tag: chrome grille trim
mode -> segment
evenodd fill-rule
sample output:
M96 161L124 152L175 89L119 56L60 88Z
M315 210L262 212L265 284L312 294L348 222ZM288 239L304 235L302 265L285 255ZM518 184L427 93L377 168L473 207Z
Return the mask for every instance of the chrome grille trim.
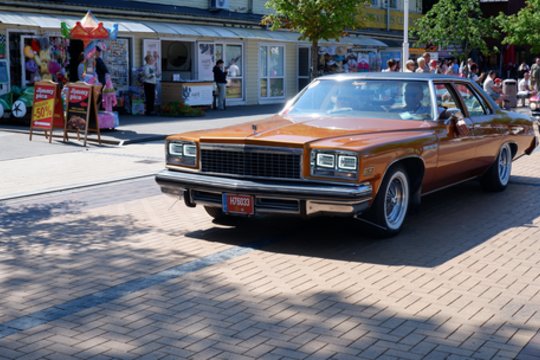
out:
M303 149L297 148L290 148L259 146L238 144L207 144L201 143L200 148L200 168L202 173L247 178L259 178L279 180L286 180L293 179L298 180L302 179L302 167Z

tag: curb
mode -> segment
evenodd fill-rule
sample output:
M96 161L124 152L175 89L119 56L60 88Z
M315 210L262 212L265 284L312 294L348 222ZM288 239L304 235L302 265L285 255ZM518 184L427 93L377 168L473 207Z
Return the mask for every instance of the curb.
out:
M45 195L60 192L76 190L81 189L112 184L122 182L142 179L144 178L156 176L156 172L151 173L142 175L138 175L124 178L119 178L110 180L100 181L64 187L51 188L49 189L11 195L7 195L6 197L0 197L0 202L21 199L37 196Z
M121 146L140 143L150 142L164 140L168 135L154 135L150 136L124 140L119 140L103 139L102 135L101 143L109 145ZM0 131L9 133L24 134L29 135L29 130L5 128L0 127ZM87 137L87 141L92 143L99 144L98 138L93 136L91 137ZM63 135L54 134L53 131L52 139L63 139ZM39 133L34 133L33 136L44 136L43 134ZM66 144L69 142L73 142L71 138L68 142L60 141Z

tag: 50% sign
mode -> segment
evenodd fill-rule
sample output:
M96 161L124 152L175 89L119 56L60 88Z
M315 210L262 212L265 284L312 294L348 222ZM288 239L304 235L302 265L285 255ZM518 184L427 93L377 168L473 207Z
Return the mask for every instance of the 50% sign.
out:
M50 99L41 101L34 103L32 111L32 117L34 121L41 121L48 120L52 122L53 118L54 110L54 99Z

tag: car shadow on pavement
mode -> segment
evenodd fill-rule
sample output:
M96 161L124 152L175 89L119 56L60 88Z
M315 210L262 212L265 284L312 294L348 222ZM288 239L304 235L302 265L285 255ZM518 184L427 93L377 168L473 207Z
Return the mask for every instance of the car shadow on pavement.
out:
M245 244L263 235L274 240L263 247L264 251L284 253L349 261L391 265L410 265L424 267L434 267L463 254L488 240L502 236L518 228L536 228L540 225L536 220L540 215L540 209L537 205L540 201L540 179L513 175L511 182L506 191L499 193L489 193L483 192L478 182L473 181L423 197L421 207L409 213L404 228L401 233L394 237L386 239L376 239L369 236L369 226L358 221L339 218L316 218L312 219L280 218L246 219L237 226L190 232L187 236L213 241L239 245Z

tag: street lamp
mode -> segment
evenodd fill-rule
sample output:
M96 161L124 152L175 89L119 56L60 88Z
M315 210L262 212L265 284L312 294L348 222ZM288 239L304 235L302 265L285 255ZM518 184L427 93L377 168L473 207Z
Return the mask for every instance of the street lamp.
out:
M402 71L405 71L406 67L406 62L408 61L409 57L408 31L409 23L408 25L409 19L409 0L404 0L404 10L403 8L404 16L404 20L403 39L402 62Z

